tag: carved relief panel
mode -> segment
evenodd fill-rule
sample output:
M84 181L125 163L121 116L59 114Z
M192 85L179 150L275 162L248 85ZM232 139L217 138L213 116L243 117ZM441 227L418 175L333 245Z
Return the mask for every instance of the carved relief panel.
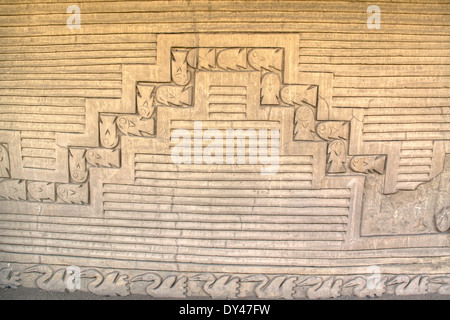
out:
M330 73L302 72L298 69L298 35L292 34L172 34L157 36L158 59L155 65L122 65L122 99L86 99L84 128L79 132L42 132L55 149L55 158L49 169L36 160L30 168L24 160L27 131L0 131L0 213L17 231L1 231L6 255L1 259L0 286L16 287L21 284L53 291L64 291L68 264L88 266L81 272L83 290L102 295L148 294L153 297L207 296L220 299L253 296L260 298L331 298L343 295L378 296L385 294L422 294L428 292L448 292L450 270L448 173L450 141L433 128L413 125L406 110L391 111L380 108L355 108L342 112L332 105L333 78ZM418 195L439 199L433 204L425 201L420 204L424 210L412 218L408 215L409 205L404 199ZM375 288L367 289L367 267L381 265L384 275ZM393 128L390 124L393 118L403 123ZM13 241L20 235L25 239L23 245ZM389 223L400 212L403 220ZM174 161L174 154L182 158L181 162Z

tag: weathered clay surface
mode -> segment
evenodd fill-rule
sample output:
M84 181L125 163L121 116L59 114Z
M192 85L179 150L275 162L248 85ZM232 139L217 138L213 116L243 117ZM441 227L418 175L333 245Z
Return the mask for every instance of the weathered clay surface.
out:
M2 39L0 67L6 70L0 80L0 288L35 287L49 291L87 291L104 296L147 294L156 298L208 297L220 300L253 297L264 299L326 299L344 296L375 297L385 295L450 294L450 105L447 19L448 3L426 5L426 13L419 3L385 3L382 29L366 29L366 2L313 1L248 3L210 2L179 3L115 1L106 10L99 2L83 2L81 29L70 29L64 24L66 5L57 2L5 4L0 5L10 17L1 21ZM32 13L26 23L14 17ZM422 23L413 25L411 15Z

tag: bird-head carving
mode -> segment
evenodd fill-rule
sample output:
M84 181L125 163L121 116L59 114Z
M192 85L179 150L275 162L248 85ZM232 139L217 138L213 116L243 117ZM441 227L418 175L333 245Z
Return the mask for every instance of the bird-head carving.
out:
M406 275L399 275L395 277L392 280L387 283L388 287L390 285L395 285L403 283L408 283L410 280L408 276Z
M153 273L147 273L139 275L138 275L130 279L130 282L137 282L139 281L150 282L152 283L156 281L159 277L157 274Z
M198 274L190 278L190 280L195 281L212 281L216 280L216 277L211 273L200 273L202 274Z
M240 280L242 282L260 282L264 281L268 279L267 276L259 274L256 274L252 275L245 277Z
M30 267L24 270L26 271L23 272L28 273L39 273L44 274L49 272L53 272L53 270L50 266L46 265L36 265L31 267Z

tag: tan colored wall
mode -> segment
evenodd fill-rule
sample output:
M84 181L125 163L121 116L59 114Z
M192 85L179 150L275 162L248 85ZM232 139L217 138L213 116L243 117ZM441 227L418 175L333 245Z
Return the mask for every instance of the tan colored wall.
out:
M170 290L162 286L146 290L151 296L174 297L197 296L223 297L323 298L362 293L342 284L372 274L374 265L382 274L382 288L366 294L423 294L427 292L449 293L450 278L449 195L450 112L449 1L295 1L193 2L126 1L61 3L0 0L0 153L0 281L0 286L34 286L55 291L66 289L66 283L56 275L70 265L78 266L82 272L82 289L102 295L144 293L151 277L162 278L165 285L177 278L177 285ZM175 144L170 135L178 128L193 132L195 121L202 121L204 129L280 129L279 170L273 177L260 175L261 165L175 165L170 156ZM381 29L368 29L366 7L375 4L381 8ZM66 24L70 4L81 8L81 29L69 29ZM255 292L255 285L269 279L275 284L284 279L284 286L268 286L265 293ZM87 286L94 275L105 278L103 288ZM42 284L40 276L54 272L51 284ZM399 290L401 282L412 284L406 293ZM111 272L119 272L122 278L113 282ZM320 292L310 289L323 280ZM202 287L208 281L215 281L213 287Z

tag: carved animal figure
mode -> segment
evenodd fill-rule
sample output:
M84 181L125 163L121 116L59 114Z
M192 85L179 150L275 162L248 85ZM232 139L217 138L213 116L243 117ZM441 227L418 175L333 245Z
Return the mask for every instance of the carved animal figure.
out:
M295 111L294 130L294 140L310 141L314 140L314 123L315 123L313 110L310 107L304 106L299 108Z
M10 164L9 153L5 146L0 144L0 178L9 178L10 176Z
M430 282L433 283L437 284L441 284L441 285L438 290L438 293L442 295L450 295L450 276L440 276L438 277L434 277L430 279Z
M51 201L55 201L56 196L55 193L55 187L54 183L46 182L30 182L28 185L28 191L30 195L34 200L39 201L45 201L47 200Z
M74 204L85 204L89 202L89 190L87 182L86 184L60 184L57 188L57 194L61 200L67 203Z
M298 284L301 285L312 286L306 290L306 294L308 298L313 299L318 299L322 298L323 299L336 298L341 296L341 292L343 281L342 279L338 279L335 281L333 277L329 277L325 282L321 277L311 276L304 280Z
M0 198L3 198L7 200L26 200L26 184L24 180L2 180L4 181L0 181Z
M167 276L164 280L157 274L149 272L135 277L129 281L135 282L140 281L151 282L146 288L147 294L153 297L158 298L185 298L187 291L187 277L182 277L178 278L175 276Z
M307 105L312 107L316 107L317 101L317 86L297 85L292 85L286 86L281 90L281 98L283 102L289 105Z
M88 170L87 170L85 154L86 150L84 149L78 149L71 148L69 151L69 163L70 175L73 181L77 183L82 183L86 181L88 176Z
M152 136L155 132L155 122L153 118L149 119L145 119L137 115L126 115L120 116L117 120L117 125L121 133L125 135L136 136Z
M154 93L156 86L151 84L138 83L136 87L137 99L137 110L140 116L147 119L152 117L155 112L155 108L153 104L154 100Z
M190 50L187 56L187 61L190 66L199 70L210 70L216 66L216 48L196 48Z
M344 142L341 140L335 140L329 144L328 149L328 156L327 163L329 164L328 171L330 173L343 173L347 171L345 165L347 157L346 156L346 148Z
M14 289L20 286L20 276L19 272L15 271L12 271L12 269L8 267L7 267L0 270L0 288L14 288Z
M389 285L396 285L395 290L395 294L400 296L409 295L419 295L426 294L428 291L429 276L417 276L411 279L406 275L400 275L395 277L386 284Z
M350 167L353 171L363 173L371 173L376 172L380 174L384 173L385 162L386 156L357 156L353 157L350 163Z
M170 85L162 85L157 88L156 94L156 98L157 102L164 106L173 107L188 107L192 105L192 91L193 91L192 87L185 87Z
M126 296L130 294L129 284L128 280L128 276L120 273L116 271L109 273L104 276L98 270L94 269L88 269L81 272L80 275L83 278L91 278L95 279L89 283L87 287L90 292L98 295L107 296Z
M55 271L48 265L36 265L25 270L26 273L36 273L40 274L35 281L36 286L41 289L47 291L65 292L66 290L69 291L67 287L67 274L65 269L59 269Z
M101 145L106 148L112 148L116 147L119 141L119 138L116 125L116 116L112 115L100 115L99 129L100 141Z
M343 285L344 288L353 287L353 294L358 297L364 298L369 297L381 297L386 290L387 277L380 278L378 282L374 283L369 287L368 282L364 277L359 276L352 279L347 282Z
M239 278L228 275L221 276L217 279L213 274L209 273L204 273L193 276L190 280L197 281L205 281L203 289L211 298L216 299L222 299L235 298L239 292Z
M343 139L347 140L349 133L349 122L326 121L324 122L320 122L317 126L316 131L319 136L323 139L328 141L338 139Z
M269 281L269 279L267 276L258 274L260 275L251 275L241 279L241 282L261 282L255 287L255 292L258 298L267 299L277 299L281 298L286 299L293 299L294 290L298 277L294 276L277 276L273 278Z
M120 149L111 149L95 148L93 149L87 149L86 154L86 159L89 164L96 167L116 168L120 167Z
M229 49L224 49L218 52L217 57L217 65L221 68L225 70L241 70L247 68L247 52L245 48L231 48Z
M281 71L283 63L283 49L261 48L256 48L250 50L248 54L248 59L249 63L254 69L259 70L264 69L270 71L276 70Z
M262 82L261 89L261 104L266 105L279 105L279 99L281 83L280 77L275 73L270 72L266 74L262 77L261 84Z
M186 50L172 50L172 64L171 62L172 79L176 85L185 86L190 82L191 77L190 73L187 68L187 60L186 62L188 51Z

